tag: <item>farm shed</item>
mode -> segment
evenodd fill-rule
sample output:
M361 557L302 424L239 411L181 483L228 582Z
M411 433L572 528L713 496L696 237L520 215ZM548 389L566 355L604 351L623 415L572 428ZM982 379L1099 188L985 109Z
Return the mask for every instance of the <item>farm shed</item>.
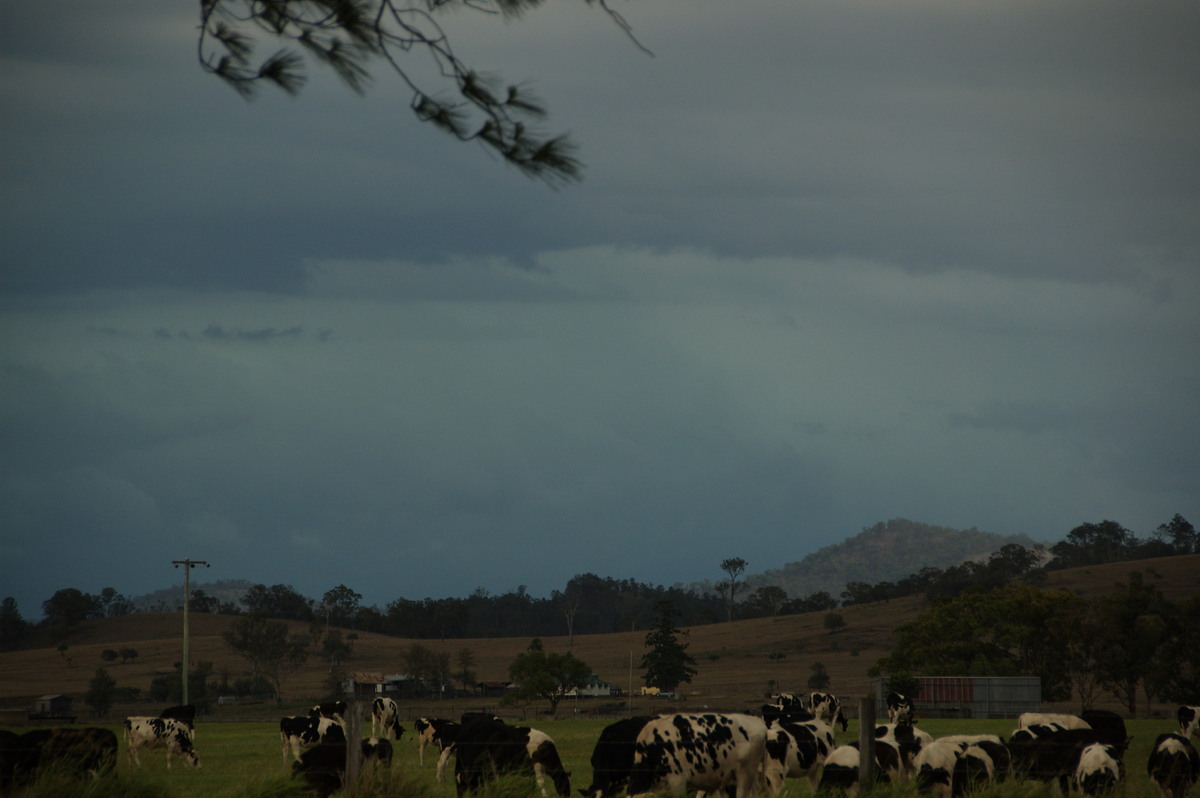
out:
M912 697L918 716L941 717L1006 718L1015 717L1024 712L1041 711L1041 686L1040 677L931 676L917 678L919 693ZM880 714L886 713L886 678L875 678L872 682L877 707Z

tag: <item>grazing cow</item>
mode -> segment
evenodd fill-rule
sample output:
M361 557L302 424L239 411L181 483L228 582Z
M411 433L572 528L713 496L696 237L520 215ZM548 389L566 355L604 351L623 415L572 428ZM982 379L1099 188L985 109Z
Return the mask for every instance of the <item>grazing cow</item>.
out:
M638 735L628 791L630 796L647 795L662 789L678 792L688 789L719 792L729 789L731 798L749 798L758 792L766 749L767 727L761 718L743 714L670 714L650 721Z
M951 795L955 798L968 795L990 782L1001 781L1005 778L1009 761L1007 749L1000 742L982 741L977 743L971 743L959 754L953 775Z
M913 761L914 782L919 792L939 798L949 798L953 793L953 782L959 759L969 746L967 742L939 739L922 746Z
M404 731L398 719L399 711L397 703L389 697L375 697L372 702L371 714L372 718L372 736L380 735L387 738L399 740Z
M857 742L837 747L825 761L818 787L818 792L830 792L844 794L850 798L857 795L859 788L860 751ZM878 782L885 783L899 781L903 770L903 756L897 746L885 740L875 740L875 777Z
M816 720L822 721L832 726L836 723L840 724L844 733L849 726L839 698L830 693L813 692L810 697L810 709Z
M373 763L386 767L391 765L393 754L393 746L389 738L373 736L361 741L361 750L364 763Z
M489 717L482 717L464 723L459 728L453 746L456 759L455 778L458 795L475 790L488 780L505 773L528 773L536 778L542 795L546 795L545 780L548 776L553 783L557 794L562 798L570 795L569 773L565 771L553 740L543 732L534 729L510 726L500 720Z
M815 791L818 783L819 768L836 747L833 728L819 720L805 723L768 723L763 772L768 792L773 795L779 794L784 789L785 779L807 777L811 791Z
M345 717L348 707L347 702L343 701L336 701L321 703L312 707L308 713L308 717L332 719L345 729L346 724Z
M193 740L195 736L195 723L196 709L195 705L189 704L169 707L163 710L158 717L166 719L171 719L182 721L186 725Z
M192 735L184 722L175 719L140 716L127 717L124 724L130 764L137 768L141 768L138 750L143 747L150 748L162 747L166 749L166 767L170 770L172 754L182 755L193 768L200 768L199 756L192 744Z
M1092 729L1097 731L1099 740L1114 745L1121 745L1123 751L1129 740L1123 717L1117 713L1106 710L1085 710L1079 717Z
M789 693L783 693L775 696L773 702L761 706L761 714L764 720L769 724L774 721L803 722L811 721L816 719L812 712L806 707L803 697Z
M282 754L285 758L290 755L296 762L300 762L302 750L314 747L325 742L335 743L340 740L344 743L346 739L343 726L333 719L313 716L282 717L279 724L282 747Z
M1148 761L1147 770L1151 780L1156 784L1164 798L1186 798L1193 786L1200 778L1200 756L1188 737L1180 734L1166 733L1158 736Z
M613 798L621 794L628 783L633 766L637 736L645 725L654 718L650 716L636 716L612 723L602 730L593 750L590 761L593 772L593 782L588 788L578 790L586 798Z
M1129 739L1112 737L1105 730L1085 729L1061 729L1045 731L1043 727L1036 726L1018 730L1010 737L1008 745L1012 755L1013 769L1018 778L1045 781L1058 780L1061 790L1066 793L1079 762L1080 755L1084 748L1096 743L1109 745L1118 761L1122 756Z
M30 783L41 768L50 768L69 777L99 776L109 772L116 766L118 743L116 735L110 730L96 727L37 729L20 735L9 731L0 732L0 794L7 794Z
M457 723L446 719L434 718L419 718L413 723L417 735L419 762L423 766L423 754L425 746L436 743L440 752L444 750L445 746L443 742L441 730L452 726L457 727Z
M886 703L889 719L893 724L913 719L914 706L910 697L894 692L890 692L886 697Z
M1124 777L1124 766L1116 747L1099 743L1092 743L1081 748L1076 754L1072 779L1072 784L1076 790L1086 796L1092 797L1101 795L1113 789Z
M325 798L342 789L347 760L347 741L344 736L335 736L320 742L307 749L292 765L293 776L304 780L317 798ZM304 718L314 720L319 718Z
M1045 726L1056 725L1066 729L1086 729L1091 727L1082 717L1070 714L1052 713L1028 712L1021 714L1018 718L1018 728L1026 728L1034 726Z
M1177 712L1177 716L1180 726L1180 734L1185 737L1189 737L1194 734L1200 737L1200 706L1181 705Z

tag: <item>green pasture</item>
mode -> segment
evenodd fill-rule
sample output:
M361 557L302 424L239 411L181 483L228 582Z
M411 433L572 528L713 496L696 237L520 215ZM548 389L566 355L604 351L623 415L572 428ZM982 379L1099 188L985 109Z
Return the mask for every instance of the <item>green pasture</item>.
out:
M28 798L75 796L82 798L142 798L288 798L305 794L290 778L291 760L283 756L276 722L197 722L195 745L203 767L195 771L177 757L168 772L163 749L143 749L139 754L144 768L138 773L130 769L123 739L116 774L92 784L66 786L51 776L23 794ZM369 774L361 786L341 793L349 798L454 798L452 763L445 784L435 780L436 751L427 748L424 767L419 764L411 726L395 748L395 757L391 771ZM591 783L590 755L601 730L615 719L590 720L544 720L535 724L554 738L571 777L573 793ZM1147 776L1145 768L1151 745L1159 733L1174 730L1172 722L1164 720L1126 721L1133 741L1125 759L1127 778L1119 793L1124 798L1161 798ZM1010 720L950 720L922 719L918 726L936 737L953 733L997 733L1007 736L1016 724ZM983 798L1039 798L1057 795L1057 790L1037 785L1010 784L987 791ZM507 784L492 794L515 798L531 794L526 784ZM911 786L878 788L879 796L916 796ZM809 792L807 781L789 781L786 796L806 796ZM839 744L857 739L857 727L853 721L848 731L837 733ZM108 725L121 738L121 725Z

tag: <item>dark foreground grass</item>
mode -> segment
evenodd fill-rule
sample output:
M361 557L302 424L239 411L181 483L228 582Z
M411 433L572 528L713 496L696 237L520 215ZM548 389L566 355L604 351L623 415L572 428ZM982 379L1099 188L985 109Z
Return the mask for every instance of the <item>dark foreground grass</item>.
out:
M202 767L196 771L177 758L168 771L162 749L140 751L141 771L130 768L123 739L116 771L102 779L74 782L52 772L19 794L23 798L234 798L298 798L309 794L301 783L291 780L291 760L284 757L276 723L245 722L197 724L196 744ZM423 768L419 763L411 728L395 747L393 767L366 772L358 783L338 793L345 798L455 798L452 764L444 784L435 779L436 754L427 750ZM610 720L545 721L536 724L555 739L575 792L591 783L590 757L596 738ZM1146 764L1153 741L1161 732L1174 730L1168 721L1127 721L1133 741L1125 759L1128 777L1118 791L1117 798L1161 798L1146 774ZM919 726L935 736L953 733L997 733L1008 736L1016 722L1009 720L920 720ZM978 794L978 798L1055 798L1058 789L1041 785L1012 783L996 786ZM527 798L534 793L528 780L507 779L480 794L486 798ZM871 793L878 798L916 798L911 785L881 785ZM811 795L806 781L790 781L784 795L791 798ZM839 743L857 739L857 728L853 722L847 732L838 734ZM120 739L123 729L118 725L110 725ZM1200 798L1200 788L1192 793Z

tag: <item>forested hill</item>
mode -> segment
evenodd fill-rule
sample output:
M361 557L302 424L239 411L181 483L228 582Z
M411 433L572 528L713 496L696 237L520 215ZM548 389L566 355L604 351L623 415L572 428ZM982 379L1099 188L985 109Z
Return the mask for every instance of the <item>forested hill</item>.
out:
M767 585L778 585L791 596L805 596L822 590L838 598L845 585L852 582L874 583L900 580L926 567L945 568L970 560L982 559L1010 543L1032 548L1037 543L1026 535L1000 535L973 529L959 530L900 519L879 523L840 543L825 547L796 562L789 563L780 568L746 577L750 590Z

